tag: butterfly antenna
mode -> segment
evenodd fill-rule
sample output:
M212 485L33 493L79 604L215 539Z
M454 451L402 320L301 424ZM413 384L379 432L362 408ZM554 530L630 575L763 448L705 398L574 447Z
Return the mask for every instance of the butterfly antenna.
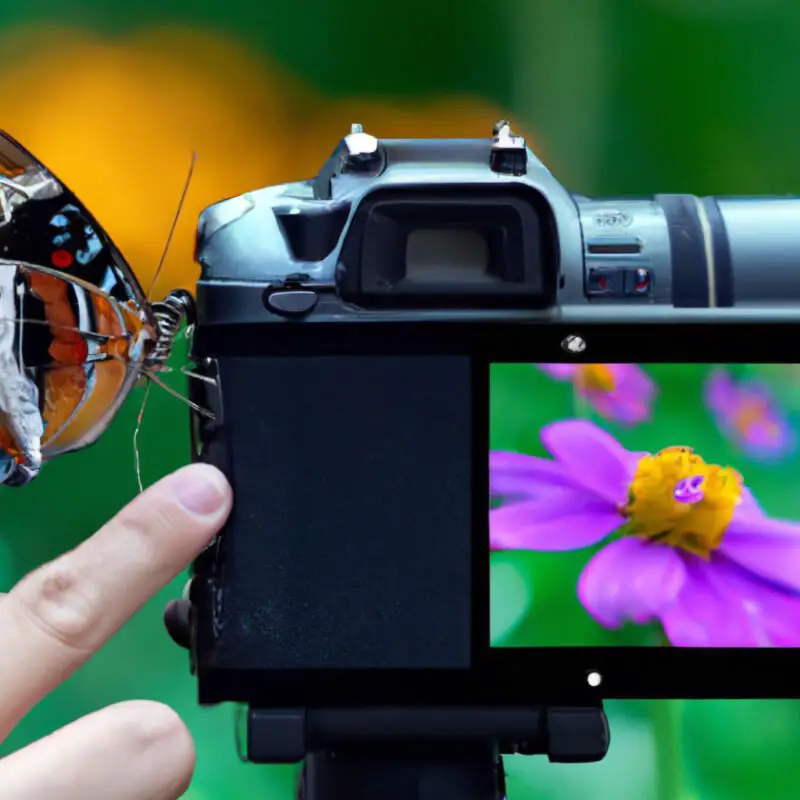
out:
M152 294L157 281L164 266L176 229L191 183L197 159L197 151L193 151L189 170L175 214L173 218L169 233L154 276L147 293L147 297L148 301L152 299Z
M141 469L140 452L138 444L138 439L151 385L148 381L146 385L142 402L137 418L135 429L133 435L133 445L136 477L140 495L143 491L143 485L141 473Z
M217 387L217 381L213 378L199 373L184 365L180 369L181 373L189 378L201 381L213 386Z
M151 381L163 389L172 396L179 400L199 414L209 419L215 419L213 412L203 408L169 386L161 380L149 369L145 369L143 374Z
M202 374L192 369L188 365L184 365L179 368L180 373L188 378L201 381L205 383L217 387L217 382L215 379ZM165 365L159 365L158 370L159 374L172 373L175 371L172 367Z

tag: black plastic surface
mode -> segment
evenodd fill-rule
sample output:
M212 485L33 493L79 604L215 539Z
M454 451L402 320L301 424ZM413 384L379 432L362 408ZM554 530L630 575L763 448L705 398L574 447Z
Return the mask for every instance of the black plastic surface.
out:
M664 194L654 198L660 205L667 221L671 248L672 280L672 302L675 307L692 308L706 308L711 306L711 302L708 271L705 248L705 240L697 208L697 198L692 195Z
M607 753L610 742L609 726L602 705L588 707L477 707L473 708L419 707L395 707L316 709L252 709L248 716L248 760L257 763L297 763L309 752L369 749L378 747L443 749L474 744L492 745L507 753L546 754L551 761L561 763L587 763L602 760Z
M545 714L546 722L547 754L551 762L560 763L587 763L602 760L607 753L610 745L610 729L606 715L601 708L579 708L563 707L561 708L547 708Z
M300 800L505 800L505 784L502 763L491 746L475 745L465 747L433 750L382 748L352 751L347 749L333 753L311 753L306 762L299 794Z
M293 256L297 261L313 262L320 261L329 255L338 242L350 212L350 203L337 203L339 204L324 205L317 211L305 208L304 213L294 213L293 209L276 209L275 214Z
M513 175L518 176L525 175L527 171L527 152L523 151L500 151L492 151L490 160L490 164L492 171L501 174Z
M201 689L207 669L469 669L472 650L472 375L469 357L389 356L311 357L218 358L217 364L225 402L224 448L237 501L223 535L224 561L209 584L199 580L193 594L201 604L197 647Z

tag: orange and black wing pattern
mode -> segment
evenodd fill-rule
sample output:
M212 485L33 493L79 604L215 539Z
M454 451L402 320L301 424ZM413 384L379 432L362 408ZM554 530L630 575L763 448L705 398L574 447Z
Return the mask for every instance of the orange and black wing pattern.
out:
M158 325L137 279L105 231L72 192L23 147L0 132L0 481L16 486L29 481L49 458L86 447L100 436L138 378L157 337Z

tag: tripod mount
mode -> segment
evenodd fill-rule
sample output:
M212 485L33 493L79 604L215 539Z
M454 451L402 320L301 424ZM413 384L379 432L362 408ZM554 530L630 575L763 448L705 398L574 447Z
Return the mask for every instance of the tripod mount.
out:
M248 710L246 760L261 764L297 763L306 759L298 794L299 800L506 800L503 754L546 755L552 763L586 763L599 761L606 755L609 744L609 726L601 704L595 707L422 708L312 709Z

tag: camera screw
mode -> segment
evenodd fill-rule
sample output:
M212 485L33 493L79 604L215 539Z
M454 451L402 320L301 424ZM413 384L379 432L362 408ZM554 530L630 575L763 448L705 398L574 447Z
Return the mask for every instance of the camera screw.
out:
M573 354L581 353L586 350L587 345L584 339L576 335L567 336L562 342L561 346L564 351Z

